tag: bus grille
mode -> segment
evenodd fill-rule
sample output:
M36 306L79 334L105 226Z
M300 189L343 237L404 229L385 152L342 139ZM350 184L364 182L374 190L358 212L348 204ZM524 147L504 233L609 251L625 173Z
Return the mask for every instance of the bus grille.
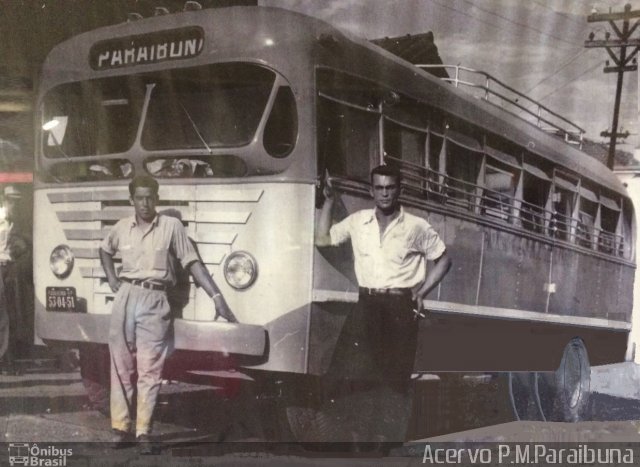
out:
M180 194L180 199L166 197L161 200L157 208L158 212L180 219L187 230L189 237L194 240L205 265L211 267L221 264L229 253L243 226L248 223L253 209L263 195L263 189L241 189L212 186L197 190L197 199L195 189L182 190L169 187L168 193ZM83 259L80 271L83 278L105 279L105 275L99 261L99 247L102 240L117 221L134 213L133 207L129 203L129 194L127 189L108 189L65 192L53 192L48 194L48 198L63 226L65 236L76 258ZM121 261L117 254L114 259L117 264Z

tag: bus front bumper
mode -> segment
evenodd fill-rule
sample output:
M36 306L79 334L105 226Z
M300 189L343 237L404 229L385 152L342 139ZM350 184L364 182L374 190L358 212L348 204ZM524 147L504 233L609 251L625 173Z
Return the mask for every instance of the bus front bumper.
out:
M267 351L267 330L262 326L249 324L177 319L174 322L174 341L176 350L183 350L226 353L259 357L264 355ZM89 342L107 344L108 340L110 315L95 314L39 311L36 315L36 328L38 336L44 341Z

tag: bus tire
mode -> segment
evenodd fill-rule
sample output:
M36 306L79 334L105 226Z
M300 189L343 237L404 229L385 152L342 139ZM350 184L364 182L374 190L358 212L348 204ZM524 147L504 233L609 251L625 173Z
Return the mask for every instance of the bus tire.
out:
M553 418L559 421L570 422L576 422L589 419L590 415L590 364L586 347L581 338L573 338L565 347L559 367L553 376L556 389L555 393Z

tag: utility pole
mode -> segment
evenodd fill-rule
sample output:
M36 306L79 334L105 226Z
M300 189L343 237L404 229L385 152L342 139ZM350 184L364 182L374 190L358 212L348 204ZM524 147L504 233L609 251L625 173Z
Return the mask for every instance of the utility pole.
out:
M640 20L635 20L634 24L630 27L630 20L640 17L640 10L631 11L631 4L626 4L623 13L611 13L605 14L593 13L586 18L588 23L608 21L618 39L610 39L610 32L605 33L605 40L594 40L595 36L593 32L589 35L589 39L584 44L586 48L605 48L616 66L607 66L603 69L605 73L618 72L612 127L611 132L602 132L611 136L607 161L607 166L612 170L614 165L616 142L618 136L622 137L626 136L618 133L618 121L624 72L638 70L635 58L640 47L640 39L630 39L640 22ZM622 21L622 30L617 26L616 21ZM627 54L627 47L634 47L631 53ZM619 49L619 56L614 53L613 48Z

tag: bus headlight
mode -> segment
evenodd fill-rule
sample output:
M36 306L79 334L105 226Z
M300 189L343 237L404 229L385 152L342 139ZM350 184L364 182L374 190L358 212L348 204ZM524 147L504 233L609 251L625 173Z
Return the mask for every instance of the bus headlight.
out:
M254 257L248 253L243 251L238 251L230 254L225 261L223 269L224 275L227 282L230 286L236 289L245 289L251 286L256 280L258 272L258 266Z
M50 256L50 267L55 276L62 279L68 276L72 271L74 263L74 256L70 248L65 245L59 245L54 248Z

